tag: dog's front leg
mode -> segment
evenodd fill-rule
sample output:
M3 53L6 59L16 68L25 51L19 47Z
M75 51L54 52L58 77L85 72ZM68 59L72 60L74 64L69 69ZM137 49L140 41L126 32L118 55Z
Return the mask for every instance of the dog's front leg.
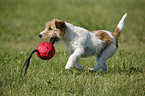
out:
M72 56L70 56L68 61L67 62L66 67L65 65L65 69L70 69L71 67L75 68L79 70L83 70L82 69L84 70L84 67L83 66L79 64L79 58L80 58L83 53L84 55L84 49L82 48L78 48L74 50L73 54L70 55Z

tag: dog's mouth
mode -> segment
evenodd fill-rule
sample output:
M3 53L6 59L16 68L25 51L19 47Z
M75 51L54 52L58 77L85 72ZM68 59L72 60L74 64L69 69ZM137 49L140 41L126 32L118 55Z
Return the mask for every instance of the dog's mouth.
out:
M49 42L52 44L56 44L54 43L56 42L60 39L57 37L51 37Z

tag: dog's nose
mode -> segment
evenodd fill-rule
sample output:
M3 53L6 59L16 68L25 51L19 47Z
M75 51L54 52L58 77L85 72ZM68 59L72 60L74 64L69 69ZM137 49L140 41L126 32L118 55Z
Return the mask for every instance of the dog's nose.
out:
M39 34L40 39L42 36L42 34Z

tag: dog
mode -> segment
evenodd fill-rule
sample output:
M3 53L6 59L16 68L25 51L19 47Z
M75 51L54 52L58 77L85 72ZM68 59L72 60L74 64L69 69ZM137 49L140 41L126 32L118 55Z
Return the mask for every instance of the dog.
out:
M88 30L81 27L78 27L66 22L62 20L56 19L51 20L46 23L46 27L44 31L40 32L39 37L42 38L50 38L50 42L56 43L57 42L61 40L63 41L65 45L67 50L71 55L70 55L66 65L65 68L66 69L74 68L80 70L84 70L84 68L80 63L79 65L79 60L81 57L96 56L96 60L97 64L96 66L92 68L88 68L88 70L96 72L101 69L100 73L103 73L107 71L107 68L106 61L115 54L118 48L118 38L124 26L126 18L127 18L127 14L126 12L118 24L114 32L112 33L108 31L105 30L89 31Z

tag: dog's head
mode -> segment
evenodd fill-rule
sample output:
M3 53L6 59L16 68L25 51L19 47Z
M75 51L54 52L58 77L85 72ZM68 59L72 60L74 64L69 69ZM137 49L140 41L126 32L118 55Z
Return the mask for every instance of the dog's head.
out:
M61 20L57 19L52 19L54 20L49 21L46 23L46 27L44 31L40 32L39 37L42 38L50 38L50 42L52 43L53 41L53 43L60 40L61 39L62 39L65 33L66 27L65 22Z

